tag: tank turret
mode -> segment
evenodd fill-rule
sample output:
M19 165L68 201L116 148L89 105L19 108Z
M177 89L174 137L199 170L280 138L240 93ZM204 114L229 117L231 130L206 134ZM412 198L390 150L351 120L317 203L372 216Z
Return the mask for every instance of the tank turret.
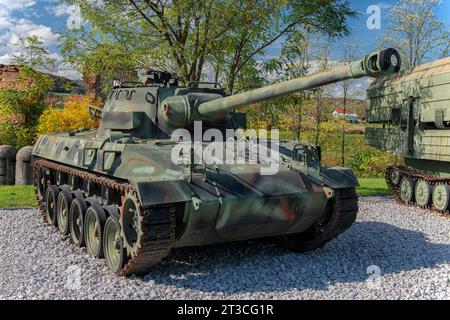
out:
M206 127L232 127L230 121L233 117L234 109L293 93L299 92L349 79L353 79L367 76L377 78L382 76L397 73L400 69L400 56L395 49L390 48L368 54L362 59L345 66L340 66L329 70L290 80L285 81L249 91L225 97L225 91L215 85L212 89L205 87L201 88L189 84L185 87L177 87L178 79L170 73L153 71L141 78L140 84L126 82L116 88L111 92L102 114L101 135L106 128L115 131L132 131L138 136L144 138L153 138L165 136L170 136L173 130L180 128L192 129L194 121L202 121ZM141 131L142 127L151 127L151 130ZM141 85L151 85L150 89Z

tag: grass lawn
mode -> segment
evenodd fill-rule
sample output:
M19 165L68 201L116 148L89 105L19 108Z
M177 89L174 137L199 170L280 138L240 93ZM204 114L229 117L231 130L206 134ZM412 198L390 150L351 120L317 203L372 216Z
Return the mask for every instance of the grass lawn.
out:
M387 186L384 178L359 178L360 187L357 188L357 192L359 196L385 195L389 194Z
M0 186L0 208L25 207L29 207L37 205L35 198L36 198L34 191L34 186Z

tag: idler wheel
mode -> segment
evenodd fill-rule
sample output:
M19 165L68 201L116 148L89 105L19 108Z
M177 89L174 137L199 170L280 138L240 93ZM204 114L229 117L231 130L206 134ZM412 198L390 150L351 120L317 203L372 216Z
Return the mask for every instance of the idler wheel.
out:
M123 242L129 256L133 257L137 254L140 247L140 241L143 236L143 234L141 226L143 218L142 213L139 208L139 203L137 199L131 194L127 194L124 202L122 208L121 221Z
M426 180L421 179L416 183L415 190L415 197L417 205L424 207L428 206L430 204L431 200L432 189L430 185Z
M106 220L106 216L103 208L96 204L92 204L87 210L85 215L84 224L84 231L86 244L86 248L89 255L98 258L103 258L103 247L102 240L104 231L104 227Z
M434 208L440 211L445 211L449 208L450 196L450 186L446 184L440 183L434 186L432 193L432 199Z
M104 232L103 243L104 254L107 266L112 272L117 273L124 267L126 259L125 251L122 237L121 232L121 228L118 220L110 215L107 220L105 224Z
M87 205L84 199L78 194L71 204L70 210L69 221L69 226L71 238L75 245L80 247L85 244L84 229L84 217L87 210Z
M59 191L57 186L53 185L51 185L46 191L45 197L45 201L46 219L48 224L56 226L57 224L56 214L57 210L57 200Z
M71 193L65 190L61 190L58 196L57 205L57 224L59 232L65 235L69 234L70 230L69 229L69 219L70 209L72 201L73 198Z
M405 203L411 203L414 199L414 184L412 180L407 177L403 177L401 180L400 187L400 196L401 200Z

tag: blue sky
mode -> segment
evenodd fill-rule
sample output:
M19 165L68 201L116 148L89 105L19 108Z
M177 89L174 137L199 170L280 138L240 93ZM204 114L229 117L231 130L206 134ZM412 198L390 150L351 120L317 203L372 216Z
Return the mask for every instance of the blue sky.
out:
M56 59L62 60L58 52L58 33L64 31L68 19L73 19L77 18L76 8L61 5L58 0L0 0L0 63L6 63L10 62L11 58L17 51L15 44L20 37L31 35L38 35L52 53ZM376 47L376 39L389 22L387 15L388 11L396 1L382 0L384 1L362 0L351 0L353 9L359 13L359 17L350 21L351 32L350 41L358 42L363 52L370 51ZM381 10L381 30L369 30L366 26L366 21L369 15L366 12L369 5L378 5ZM450 27L450 0L444 0L436 12L438 18ZM61 64L60 74L72 78L76 78L77 74L67 65ZM277 55L280 49L280 41L267 49L267 56L273 56ZM337 42L335 48L339 47Z

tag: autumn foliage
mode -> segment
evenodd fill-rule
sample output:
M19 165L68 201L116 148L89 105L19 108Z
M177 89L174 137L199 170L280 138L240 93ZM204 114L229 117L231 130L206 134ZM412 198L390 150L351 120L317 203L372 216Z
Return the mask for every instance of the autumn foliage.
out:
M45 110L40 117L38 121L37 130L37 134L43 134L65 132L81 128L94 128L98 127L98 121L93 119L88 113L88 105L100 105L99 101L94 101L86 96L78 96L74 95L65 100L63 109L50 108Z

